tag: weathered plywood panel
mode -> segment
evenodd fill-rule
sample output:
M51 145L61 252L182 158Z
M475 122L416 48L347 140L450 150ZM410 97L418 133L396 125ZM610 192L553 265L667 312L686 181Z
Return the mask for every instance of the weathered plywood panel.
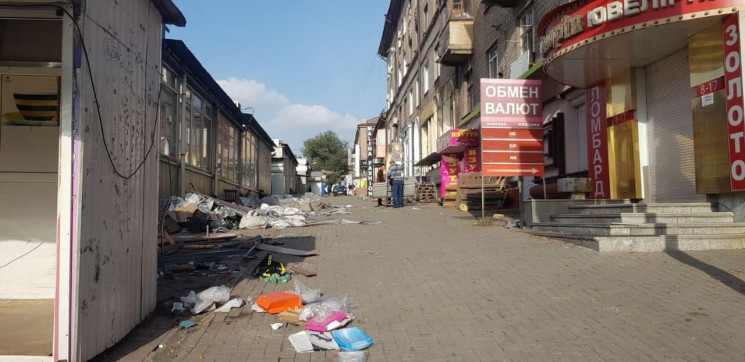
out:
M167 199L174 195L178 195L179 190L178 183L180 171L180 167L161 160L159 164L159 199Z
M199 172L188 169L187 168L184 177L185 188L185 192L191 192L195 191L207 195L213 195L213 179L212 177Z
M160 77L161 17L149 0L134 0L128 1L100 0L88 2L81 24L100 105L104 136L111 156L110 162L104 145L87 64L84 60L77 83L80 90L80 136L82 147L80 158L82 172L77 300L77 359L87 360L119 341L154 309L156 300L156 256L158 177L158 157L156 146L145 160L145 155L153 141L152 132L157 129L156 120ZM111 163L123 174L130 175L144 159L143 167L128 180L116 175Z
M263 143L259 143L258 148L257 172L258 174L258 190L262 191L265 194L270 194L272 190L271 157L272 150L267 146Z

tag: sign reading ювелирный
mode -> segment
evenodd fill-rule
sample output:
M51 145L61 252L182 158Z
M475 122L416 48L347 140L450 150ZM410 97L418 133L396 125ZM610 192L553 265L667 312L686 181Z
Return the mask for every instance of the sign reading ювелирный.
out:
M543 154L543 131L541 85L541 80L489 79L481 79L481 134L482 156L482 171L484 176L541 176L545 174Z

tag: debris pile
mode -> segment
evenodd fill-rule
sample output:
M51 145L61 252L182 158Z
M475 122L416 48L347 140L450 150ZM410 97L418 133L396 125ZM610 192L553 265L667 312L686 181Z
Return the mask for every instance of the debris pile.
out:
M197 193L189 193L183 198L175 196L170 198L167 216L168 220L163 223L168 225L167 229L172 233L180 230L173 231L174 224L187 224L190 232L197 233L208 231L223 231L239 229L251 229L301 227L313 224L309 219L318 216L329 216L337 214L350 214L351 205L341 206L322 201L320 197L311 194L298 198L281 199L274 196L268 196L260 199L255 195L248 197L240 197L237 204L213 198Z

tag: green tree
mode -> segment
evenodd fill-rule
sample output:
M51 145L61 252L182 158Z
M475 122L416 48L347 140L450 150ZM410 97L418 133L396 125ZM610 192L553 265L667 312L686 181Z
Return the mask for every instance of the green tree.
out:
M304 141L302 153L307 159L312 170L332 172L327 177L328 184L334 184L341 180L348 170L347 157L347 150L348 146L347 142L341 140L334 132L329 130Z

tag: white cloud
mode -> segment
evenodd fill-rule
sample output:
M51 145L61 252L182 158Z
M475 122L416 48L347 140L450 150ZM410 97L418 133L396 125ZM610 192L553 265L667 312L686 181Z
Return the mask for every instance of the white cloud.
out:
M344 131L353 130L358 122L354 117L348 114L344 115L334 112L324 106L314 105L292 104L282 109L278 115L269 123L275 127L291 127L292 130L303 129L310 131L316 130L320 132L330 129L333 130Z
M328 130L335 132L343 141L352 141L359 120L349 114L341 114L333 111L322 105L293 104L286 96L274 90L268 89L265 84L249 79L240 79L232 77L225 80L216 81L234 101L240 102L243 107L252 107L257 118L269 135L273 138L281 139L288 143L297 155L301 152L303 141Z
M265 114L275 114L285 107L290 104L289 100L283 95L273 90L268 89L266 85L257 81L248 79L240 79L232 77L225 80L218 80L217 82L230 97L235 101L240 103L242 107L250 107Z

